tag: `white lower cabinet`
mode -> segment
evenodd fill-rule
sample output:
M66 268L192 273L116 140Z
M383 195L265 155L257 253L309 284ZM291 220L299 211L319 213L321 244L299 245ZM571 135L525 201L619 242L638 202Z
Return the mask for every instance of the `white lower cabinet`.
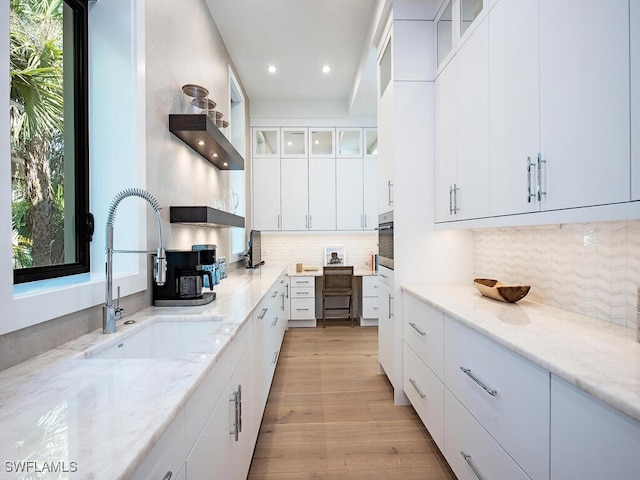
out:
M393 303L394 299L394 285L393 270L380 266L379 269L379 309L378 332L378 360L380 365L386 374L390 382L395 387L397 383L395 376L395 370L396 364L394 346L396 337L395 332Z
M577 479L584 480L621 479L636 479L640 477L640 422L625 415L557 377L552 374L551 381L551 480Z
M362 277L362 300L360 318L360 326L373 326L378 324L379 312L379 284L378 279L375 275L367 276L366 275Z
M247 351L243 359L231 379L206 423L201 433L187 458L186 465L186 480L215 479L226 480L246 478L250 464L253 449L256 439L246 434L246 428L252 424L252 418L243 418L245 414L251 415L254 410L251 403L254 399L252 390L253 384L251 373L251 351Z
M415 297L405 292L403 296L403 339L433 372L440 379L444 379L444 313L426 304Z
M290 279L290 310L289 325L295 327L316 327L315 306L315 280L313 276L292 276Z
M447 387L532 479L549 479L549 372L539 367L452 319L445 316L444 338L445 364L444 380Z
M445 447L444 454L450 466L459 480L529 480L529 478L522 470L478 422L462 405L449 390L445 388L445 417L444 421L446 425L444 437ZM568 476L564 479L579 478Z
M433 372L429 369L415 352L407 344L403 342L403 390L439 448L444 452L444 419L444 385Z

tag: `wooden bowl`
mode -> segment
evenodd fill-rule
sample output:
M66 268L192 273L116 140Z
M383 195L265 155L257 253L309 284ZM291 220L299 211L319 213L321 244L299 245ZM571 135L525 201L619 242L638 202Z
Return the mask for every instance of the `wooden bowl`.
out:
M494 279L488 279L476 278L474 280L474 284L481 294L490 298L501 301L510 303L514 303L520 300L526 296L530 290L530 286L514 285L505 285Z

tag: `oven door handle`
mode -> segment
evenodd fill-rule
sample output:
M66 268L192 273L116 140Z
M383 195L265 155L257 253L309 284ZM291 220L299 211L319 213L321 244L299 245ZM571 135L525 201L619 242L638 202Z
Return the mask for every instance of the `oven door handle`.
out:
M375 230L390 230L394 228L391 226L383 226L381 227L376 227Z

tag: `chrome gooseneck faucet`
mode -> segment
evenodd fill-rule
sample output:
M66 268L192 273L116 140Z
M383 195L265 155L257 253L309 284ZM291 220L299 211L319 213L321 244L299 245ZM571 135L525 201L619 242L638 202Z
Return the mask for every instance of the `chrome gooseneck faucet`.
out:
M115 322L124 316L124 311L119 305L119 292L117 304L113 303L112 279L113 273L113 253L131 253L156 254L154 266L154 281L159 285L163 285L166 280L166 264L165 251L163 247L163 239L160 212L161 209L157 200L150 194L144 190L139 188L130 188L122 191L115 196L109 207L106 225L106 300L103 309L103 334L114 333L116 329ZM147 201L151 206L156 214L158 229L158 247L157 251L122 250L114 250L113 245L115 216L118 205L123 199L131 196L137 196Z

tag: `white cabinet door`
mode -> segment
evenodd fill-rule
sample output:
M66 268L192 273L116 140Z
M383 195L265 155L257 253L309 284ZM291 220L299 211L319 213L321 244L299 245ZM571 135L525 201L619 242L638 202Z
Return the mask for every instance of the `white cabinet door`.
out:
M364 224L364 208L363 203L364 199L363 186L364 188L363 175L363 160L359 158L338 158L336 162L337 212L337 230L359 230L363 228Z
M460 403L446 387L444 391L445 401L445 447L444 456L459 480L476 480L480 479L491 480L531 480L514 461ZM580 478L572 476L567 476L563 480Z
M262 128L253 128L253 137L252 141L253 147L253 159L257 158L272 157L279 158L280 136L280 128L276 127L270 128Z
M393 210L393 178L394 126L393 122L394 108L393 84L389 84L378 103L378 139L379 143L378 156L378 213L384 213Z
M303 158L281 158L281 200L282 204L281 225L282 230L308 230L308 160Z
M456 218L462 220L490 216L489 191L491 186L489 182L489 120L488 23L486 17L460 49L456 59L457 66L456 161L456 178L455 183L458 189L455 196L457 212Z
M247 430L253 430L252 425L261 420L255 415L256 410L252 404L255 394L253 390L253 380L251 376L251 349L245 355L218 402L189 455L186 464L186 480L210 479L215 480L246 478L249 468L256 438L249 435ZM236 426L239 431L236 436Z
M640 477L640 422L627 416L553 375L551 379L551 480L559 480L573 478L584 480L617 479L634 479Z
M363 188L364 218L364 230L374 230L378 225L378 161L376 157L365 157L364 161Z
M253 163L253 228L257 230L280 230L281 226L281 215L280 204L281 200L280 175L280 158L256 158Z
M628 201L630 197L629 164L630 160L629 83L629 0L613 0L605 2L598 0L540 0L540 149L546 164L543 169L543 184L546 195L542 210L548 210Z
M336 162L334 158L310 158L309 163L308 196L308 230L336 230Z
M539 27L538 0L500 0L489 14L489 99L490 179L489 183L491 214L495 216L539 210L540 204L535 198L529 196L529 188L534 194L536 166L530 167L531 178L529 184L527 157L535 164L539 145Z
M381 280L379 284L379 300L378 339L378 358L379 362L390 381L395 386L396 385L395 370L395 354L394 350L395 338L395 331L393 315L393 297L394 295L393 288L385 283Z
M531 478L540 480L549 478L549 372L527 361L521 357L452 319L445 316L445 359L444 378L446 386ZM486 478L505 478L490 476Z
M631 161L632 200L640 200L640 2L636 0L630 1L630 23L631 29L630 33L631 61L631 153L632 163Z
M454 220L453 210L454 192L453 191L456 175L456 58L453 58L435 81L434 92L435 138L435 172L434 176L435 212L435 221L440 222Z

